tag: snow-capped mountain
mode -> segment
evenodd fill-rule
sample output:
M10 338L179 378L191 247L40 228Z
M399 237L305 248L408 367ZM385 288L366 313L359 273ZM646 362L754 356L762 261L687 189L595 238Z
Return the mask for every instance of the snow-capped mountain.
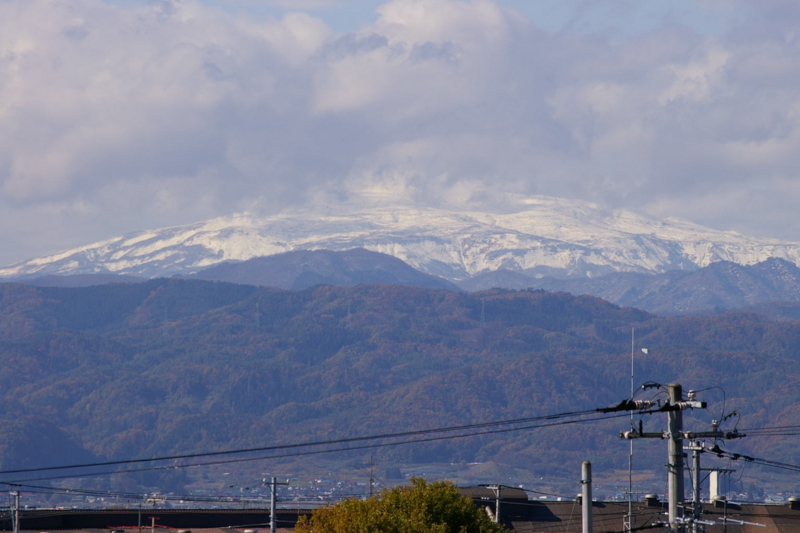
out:
M560 277L596 276L612 272L658 273L673 270L692 270L723 259L748 266L774 256L800 265L800 243L752 237L710 229L679 219L655 220L629 211L608 209L592 203L548 197L533 197L517 201L502 213L470 212L386 202L355 203L287 211L268 216L237 214L188 225L133 233L1 268L0 278L26 278L51 274L114 273L150 277L190 274L223 261L237 261L299 249L344 250L359 247L392 255L427 273L455 281L499 269L519 271L532 276L552 275Z

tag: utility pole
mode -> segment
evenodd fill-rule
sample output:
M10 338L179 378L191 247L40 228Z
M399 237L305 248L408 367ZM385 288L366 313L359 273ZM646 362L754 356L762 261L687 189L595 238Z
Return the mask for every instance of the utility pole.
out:
M706 408L705 402L687 401L682 401L682 388L680 384L672 383L667 385L668 393L668 402L660 408L668 413L668 432L644 432L634 429L628 432L621 433L620 437L629 439L638 438L656 438L668 440L668 512L670 528L674 531L683 533L685 528L682 522L682 508L684 497L683 485L684 479L684 467L682 443L684 438L682 424L682 410L688 408ZM649 407L652 402L631 402L634 406L642 406Z
M591 486L592 482L591 463L585 460L582 464L582 477L581 481L582 487L582 533L593 533L592 492Z
M669 523L671 530L684 533L685 529L682 507L684 503L684 453L682 445L684 439L693 440L698 438L731 439L747 436L736 431L726 433L719 430L717 422L712 422L712 432L683 432L682 410L692 408L705 408L707 403L694 400L694 391L689 391L687 400L682 400L682 388L678 383L667 384L668 401L658 409L668 413L668 428L666 432L643 432L641 428L620 433L620 437L628 439L641 438L656 438L668 440L668 505ZM651 407L660 402L650 401L631 401L609 409L618 410L633 410ZM696 479L695 497L698 503L695 509L699 509L699 479ZM699 457L696 461L696 472L699 472ZM695 515L693 521L698 520Z
M277 491L277 485L287 485L290 483L278 483L277 478L273 476L271 479L270 484L271 499L270 500L270 533L275 533L276 529L276 513ZM267 483L267 479L265 478L261 481L265 484Z
M691 436L690 444L684 449L692 451L692 483L693 487L692 510L693 512L692 533L700 533L702 521L701 492L701 473L703 470L700 465L700 454L705 450L704 443L696 439L704 437L719 438L721 433L718 428L719 424L717 420L712 420L712 432L686 432L685 435ZM724 438L734 438L745 435L731 434L726 434ZM733 472L732 470L726 469L704 469L707 471L720 471Z
M668 490L669 494L668 513L670 526L677 531L682 532L685 528L679 521L683 514L682 505L684 501L684 476L682 411L679 409L668 411ZM672 383L667 386L670 405L678 406L682 399L682 388L680 384Z
M276 533L276 522L275 518L276 510L276 500L277 482L276 477L273 476L271 479L271 489L270 512L270 533Z
M493 490L495 494L495 504L494 523L500 523L500 515L501 497L501 493L502 485L488 485L487 488Z
M12 491L10 493L14 499L14 504L12 522L13 533L19 533L20 525L20 495L19 491Z
M374 456L370 455L370 467L369 490L369 496L371 499L373 495L374 477L374 462L373 457Z
M670 528L680 533L684 533L684 526L682 522L682 508L684 497L683 485L684 479L684 467L682 443L684 438L682 424L682 410L688 408L706 408L705 402L687 401L682 401L682 388L680 384L672 383L667 385L668 393L667 403L660 408L668 413L668 428L666 432L644 432L634 429L628 432L621 433L620 437L629 439L638 438L656 438L668 440L668 512ZM631 402L633 408L650 407L653 402L645 401Z
M693 503L692 508L693 514L692 533L699 533L699 521L702 517L700 497L700 453L703 449L699 442L692 440L686 449L692 450L692 469Z

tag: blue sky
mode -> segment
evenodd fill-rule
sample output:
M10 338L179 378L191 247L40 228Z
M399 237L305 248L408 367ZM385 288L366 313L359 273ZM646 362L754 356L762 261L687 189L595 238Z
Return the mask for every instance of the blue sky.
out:
M662 217L680 217L719 229L800 242L796 205L800 202L800 3L793 0L669 0L494 0L0 0L0 243L0 263L6 264L143 229L182 224L243 211L269 213L317 201L337 201L367 190L383 190L412 202L472 210L502 209L504 195L547 195L587 200Z

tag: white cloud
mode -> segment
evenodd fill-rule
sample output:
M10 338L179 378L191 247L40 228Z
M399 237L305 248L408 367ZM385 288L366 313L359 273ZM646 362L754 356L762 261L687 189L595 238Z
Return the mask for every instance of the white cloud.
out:
M335 34L323 21L298 11L276 18L226 12L189 0L117 5L97 0L7 0L0 3L0 202L7 246L0 263L71 246L124 231L185 222L244 209L275 209L329 191L339 195L355 189L412 197L420 202L501 205L504 192L539 193L590 199L757 233L795 237L794 204L800 200L800 48L800 8L781 0L742 4L750 13L730 35L708 36L670 19L649 30L626 36L573 29L547 30L490 0L392 0L379 7L376 21L349 34ZM336 6L326 0L309 0L296 10Z
M715 43L710 44L699 51L699 57L690 61L664 67L672 81L671 85L658 97L658 104L665 105L678 100L693 102L709 101L724 95L725 89L722 85L722 76L727 62L732 54Z
M336 0L264 0L267 5L294 10L301 10L318 9L331 8L337 5Z
M378 120L402 121L423 119L427 116L482 102L491 97L485 78L503 61L508 48L512 25L520 23L513 14L486 0L470 2L447 0L436 2L428 0L394 0L377 9L380 16L376 23L362 31L344 36L333 42L317 76L315 109L318 113L367 110L377 114Z

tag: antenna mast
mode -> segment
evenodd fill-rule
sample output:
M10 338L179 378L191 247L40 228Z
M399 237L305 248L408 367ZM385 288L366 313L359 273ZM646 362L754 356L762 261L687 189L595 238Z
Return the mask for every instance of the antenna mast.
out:
M623 523L623 529L628 532L632 531L632 522L633 518L632 507L632 476L633 440L630 441L629 462L629 477L628 500L628 513ZM634 394L634 358L635 336L635 328L631 327L631 363L630 386L630 399L633 400ZM630 425L632 431L634 428L634 422L633 411L630 412Z

